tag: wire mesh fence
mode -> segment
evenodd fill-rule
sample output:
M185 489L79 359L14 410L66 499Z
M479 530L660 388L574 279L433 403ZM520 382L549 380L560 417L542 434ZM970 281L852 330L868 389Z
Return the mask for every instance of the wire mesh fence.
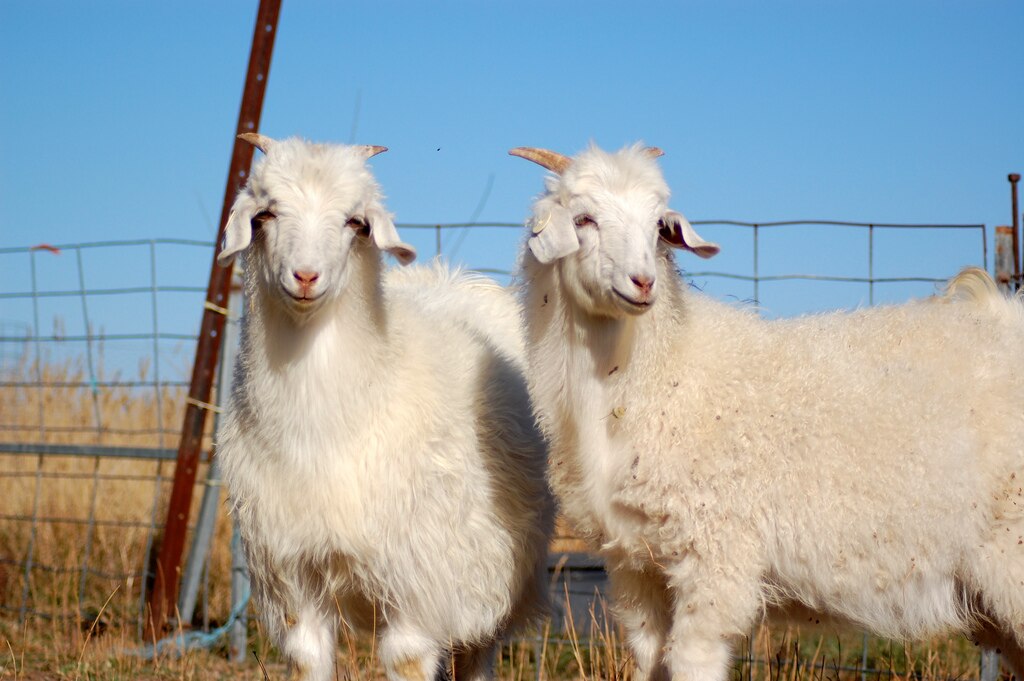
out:
M3 482L0 542L0 612L25 616L89 618L114 594L106 609L110 616L134 619L141 626L141 606L168 485L185 388L198 305L202 299L203 261L209 262L211 243L170 239L77 244L0 250L4 334L0 338L0 478Z
M0 499L0 617L38 617L93 622L102 610L107 618L135 622L142 633L146 585L150 583L176 451L213 244L202 241L159 239L0 249ZM704 262L679 258L691 283L716 297L758 305L766 316L783 316L829 308L862 306L926 295L963 265L987 265L988 249L984 225L917 225L823 221L749 222L707 220L694 222L703 236L724 246L712 269L695 269ZM398 224L420 253L451 257L461 252L471 267L509 283L523 234L519 223ZM194 622L198 627L214 623L231 609L230 526L220 518L205 560L204 589ZM579 550L571 536L561 536L558 550ZM752 669L765 661L752 647L747 666ZM576 595L577 608L586 608L592 593ZM866 652L850 664L860 669L869 666ZM205 435L203 451L210 453L213 424ZM587 612L576 612L577 621L587 621ZM238 324L235 309L228 322Z
M899 301L930 290L967 264L985 267L988 260L988 245L984 224L907 224L804 220L755 223L723 220L693 222L693 224L720 233L729 241L736 241L736 235L723 232L731 227L748 233L739 238L749 240L749 270L724 271L717 263L714 270L688 272L690 278L725 278L749 284L751 301L777 303L773 309L792 314L822 307L850 307L850 298L837 293L848 285L859 294L858 304ZM832 288L833 297L822 305L793 294L794 289L774 288L776 284L807 286L808 282L840 285ZM802 271L782 271L783 263L795 263ZM912 258L908 266L907 256L916 252L929 254ZM773 253L766 260L765 249ZM894 262L893 255L902 258Z
M896 302L933 293L936 287L965 265L987 266L990 251L984 224L878 223L825 220L798 220L763 222L724 220L694 220L704 237L721 244L722 252L707 264L684 255L678 259L690 281L713 296L757 305L768 316L787 316L823 310ZM473 268L508 282L513 267L508 254L517 252L523 227L520 223L491 222L438 224L416 223L398 225L404 231L419 233L415 243L421 250L451 257L463 249L474 252Z

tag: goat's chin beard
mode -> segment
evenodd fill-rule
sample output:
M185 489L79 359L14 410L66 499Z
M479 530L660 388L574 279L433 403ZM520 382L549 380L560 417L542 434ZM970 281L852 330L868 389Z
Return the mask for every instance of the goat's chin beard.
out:
M634 302L612 290L610 292L612 307L617 308L618 313L617 317L638 317L644 315L650 310L654 303L653 299L644 303L638 303Z
M564 294L576 309L590 317L609 320L622 320L641 316L650 310L653 304L653 299L648 303L638 303L616 292L614 286L579 278L577 269L572 266L563 266L562 279Z
M325 292L313 299L297 299L283 292L279 296L280 305L284 310L289 318L298 325L304 325L310 322L318 316L326 306L329 295Z
M570 287L570 297L576 308L591 317L612 320L620 320L639 316L647 312L650 306L639 306L622 299L611 289L595 291L579 282Z

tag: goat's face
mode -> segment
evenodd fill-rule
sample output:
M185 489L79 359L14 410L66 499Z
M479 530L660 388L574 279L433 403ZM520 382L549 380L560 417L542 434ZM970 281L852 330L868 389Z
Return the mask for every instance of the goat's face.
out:
M375 247L390 252L405 265L416 257L412 247L400 242L390 217L381 202L380 190L364 161L385 148L315 144L296 139L276 141L260 136L248 135L244 138L263 150L267 155L256 164L249 181L236 200L226 226L223 247L217 259L222 266L230 263L236 254L249 248L246 265L265 292L282 303L291 314L303 318L343 293L351 277L352 255Z
M528 244L533 255L540 263L559 266L572 300L590 314L614 317L642 314L651 308L658 295L657 258L659 242L678 248L686 248L707 259L718 252L718 246L701 239L681 214L667 209L669 190L654 159L661 154L660 150L635 145L612 154L593 147L572 159L542 150L520 148L511 152L539 163L558 174L547 181L547 191L535 204Z

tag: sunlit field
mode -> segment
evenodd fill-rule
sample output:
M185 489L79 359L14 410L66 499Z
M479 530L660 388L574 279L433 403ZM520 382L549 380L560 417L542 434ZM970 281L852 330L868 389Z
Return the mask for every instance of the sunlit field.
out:
M150 544L149 524L162 525L174 464L125 459L0 454L0 554L9 561L0 565L0 679L284 679L288 673L254 617L249 619L246 661L240 665L228 662L227 639L201 650L168 649L152 660L142 655L140 612L144 584L140 576ZM6 442L175 448L183 410L184 389L176 388L105 387L94 392L88 385L81 360L36 364L26 359L10 369L0 388L0 417ZM865 652L861 633L836 631L807 623L800 626L763 626L737 643L733 679L775 681L806 679L957 679L978 677L978 651L962 637L912 645L871 639ZM549 679L631 680L634 666L612 623L598 614L578 612L503 645L496 672L501 681ZM230 521L222 498L201 599L193 623L179 623L178 634L189 628L220 625L230 612ZM336 678L345 680L384 679L371 636L340 627ZM566 528L561 527L554 551L581 550ZM31 549L33 567L26 582L23 562ZM194 496L193 520L203 491L199 485ZM139 367L140 383L146 380L146 367ZM117 379L102 373L102 361L99 382Z

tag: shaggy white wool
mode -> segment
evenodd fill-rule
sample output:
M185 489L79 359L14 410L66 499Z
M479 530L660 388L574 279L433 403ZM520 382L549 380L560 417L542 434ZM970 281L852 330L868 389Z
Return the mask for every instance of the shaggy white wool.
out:
M247 303L233 391L217 447L232 505L245 542L256 603L269 632L302 679L332 679L338 619L378 632L380 657L391 679L429 681L446 651L454 649L458 679L490 678L494 646L507 631L544 613L546 604L545 560L553 507L544 479L546 447L534 423L525 382L522 334L515 297L494 283L437 266L384 273L380 250L410 261L415 252L399 240L365 160L373 149L258 139L266 153L238 198L226 235L224 260L244 250Z
M689 231L669 229L668 191L650 152L637 145L612 155L591 147L547 180L547 191L536 201L521 265L531 392L542 428L551 441L549 478L567 516L607 559L619 614L643 677L692 681L726 679L732 638L742 635L769 609L811 609L893 638L917 638L958 630L999 648L1019 673L1024 672L1024 411L1024 382L1019 365L1024 318L1019 300L1002 297L983 270L968 269L952 281L945 296L907 304L770 322L687 289L676 270L672 246L709 256L718 249ZM536 243L540 225L558 232L554 251Z

